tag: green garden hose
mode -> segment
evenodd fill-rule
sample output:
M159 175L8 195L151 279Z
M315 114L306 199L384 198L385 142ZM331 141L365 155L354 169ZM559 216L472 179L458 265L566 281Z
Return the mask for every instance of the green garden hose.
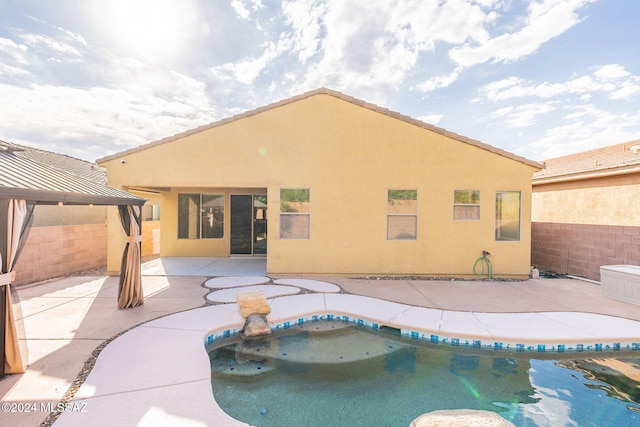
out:
M490 260L486 256L491 254L487 251L483 251L483 255L475 261L473 268L474 273L478 276L483 276L484 274L488 274L488 278L492 280L492 269Z

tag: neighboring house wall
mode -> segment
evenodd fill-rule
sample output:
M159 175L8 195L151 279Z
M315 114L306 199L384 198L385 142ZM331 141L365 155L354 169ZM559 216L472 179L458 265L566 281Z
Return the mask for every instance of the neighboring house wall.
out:
M494 274L503 277L528 277L530 270L531 177L538 165L499 150L363 103L351 102L333 95L317 94L296 98L103 159L99 163L108 169L109 184L117 188L158 192L161 206L161 256L230 257L231 212L230 201L233 195L256 195L267 200L267 270L269 274L411 275L456 276L473 276L473 265L484 249L490 251ZM202 195L222 195L221 199L209 202L219 210L215 221L223 235L217 238L179 238L179 198L181 194ZM387 239L387 223L396 223L387 200L389 190L411 190L417 193L417 203L409 204L407 222L417 221L416 239L392 240ZM507 190L516 192L522 201L514 227L520 234L518 241L495 241L496 193ZM478 190L477 220L454 220L454 190ZM294 219L281 210L281 189L308 189L310 201L303 215ZM108 270L118 272L123 237L110 233ZM308 236L291 239L281 237L281 227L292 221L299 225L309 222ZM198 205L188 220L197 223L200 210ZM118 225L117 217L110 214L109 227Z
M534 181L532 200L532 262L542 269L558 273L578 276L600 281L600 265L640 264L640 173L614 174L612 170L589 179L574 178L566 181L538 184Z

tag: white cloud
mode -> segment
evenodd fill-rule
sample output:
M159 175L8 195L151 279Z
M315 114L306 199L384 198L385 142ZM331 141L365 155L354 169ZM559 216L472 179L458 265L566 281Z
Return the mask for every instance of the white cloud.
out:
M295 39L293 48L298 54L299 60L304 63L318 51L321 42L322 32L322 18L327 12L325 4L319 3L315 0L304 0L302 1L284 1L282 6L285 17L285 22L290 25L294 31L294 35Z
M87 144L99 142L104 145L102 152L124 149L205 124L214 120L214 109L207 96L204 83L175 72L166 74L130 61L113 64L110 85L85 89L43 84L38 84L22 87L0 84L4 102L0 104L0 114L3 118L0 128L0 135L39 134L48 135L46 139Z
M312 2L315 6L311 27L308 20L294 17L292 13L288 15L292 26L297 29L305 26L309 27L307 38L315 41L319 33L324 34L318 50L312 41L304 45L308 47L302 58L308 58L313 51L319 59L315 66L305 77L305 86L317 87L325 85L354 88L378 86L397 88L407 80L424 54L434 52L437 42L460 43L468 39L483 40L489 36L484 27L487 15L479 6L470 1L454 0L443 3L417 1L387 2L328 0L324 8L318 6L324 3ZM459 69L440 77L435 77L422 84L421 88L447 86L459 76Z
M429 115L424 115L417 118L419 120L429 124L436 125L441 121L444 116L444 114L431 114Z
M543 43L570 28L578 22L576 11L592 0L544 1L530 5L525 20L518 16L509 18L518 30L511 33L492 35L490 31L497 31L496 22L510 11L503 1L450 0L446 2L414 0L395 2L363 0L290 0L282 2L282 15L280 24L285 26L284 31L274 34L265 29L277 27L273 18L269 20L255 13L266 7L258 0L234 0L231 5L238 15L246 20L255 19L254 25L265 37L261 51L211 68L212 76L227 82L235 80L242 85L254 84L258 76L277 73L281 76L295 76L295 87L286 86L286 90L293 92L323 86L327 86L357 94L366 89L381 92L381 88L396 89L420 72L424 76L421 82L414 83L414 87L424 92L447 87L456 82L466 67L495 58L510 59L519 58L534 51ZM454 60L449 71L440 64L436 68L425 61L427 55L444 54L447 47L451 48L450 55ZM276 63L287 62L287 69L279 72ZM469 61L472 56L480 58Z
M624 67L618 64L610 64L598 68L596 72L594 73L596 77L615 79L629 76L630 74Z
M575 12L594 0L546 0L539 2L532 2L529 7L528 15L525 21L525 25L516 32L503 34L479 43L468 43L464 46L451 49L449 55L457 64L468 67L492 60L498 62L502 61L507 62L522 58L534 52L543 44L563 33L581 21Z
M640 93L640 76L634 76L623 67L617 64L613 64L605 66L598 67L592 75L577 76L572 79L562 83L553 83L545 82L538 84L515 77L511 77L482 86L478 90L479 97L473 100L477 102L484 100L495 102L510 100L526 97L550 98L573 94L587 97L598 92L606 94L612 99L629 99Z
M436 89L448 87L457 80L460 74L463 70L463 67L457 66L452 72L447 75L437 76L430 79L416 86L420 90L424 92L429 92Z
M260 10L264 8L264 6L260 0L233 0L231 3L232 8L235 10L238 15L244 19L249 19L252 11Z
M25 44L36 50L42 46L50 50L60 54L74 56L79 58L81 55L77 49L70 45L54 39L48 36L37 34L26 34L21 37Z
M0 59L4 56L8 60L10 60L18 64L23 65L28 64L25 56L27 51L27 46L17 44L16 42L10 39L0 37Z
M400 28L406 27L410 29L407 35L407 40L421 50L433 51L436 42L456 44L471 40L481 42L489 39L489 34L485 27L490 15L472 2L467 0L454 0L442 3L420 1L407 3L405 7L398 6L396 15L392 15L394 24Z
M26 67L28 63L25 56L27 50L26 46L17 44L12 40L4 38L0 38L0 76L24 76L29 74L28 68Z
M276 43L269 43L266 47L261 56L257 57L249 57L237 62L224 64L220 66L212 67L211 70L212 75L220 77L225 80L235 80L240 83L247 85L252 84L255 80L264 70L268 68L272 61L287 51L291 45L291 40L283 39Z
M250 12L245 6L241 0L233 0L231 3L232 8L234 9L239 16L245 19L248 19L250 15Z
M640 110L621 113L617 113L601 109L593 105L588 104L582 106L572 107L570 112L564 116L558 125L549 127L545 132L545 136L527 145L530 150L540 153L539 158L546 159L583 151L602 146L610 145L639 138L636 125L640 120Z
M552 103L531 103L521 105L505 107L497 110L491 113L490 116L492 119L503 118L508 128L525 128L536 124L536 117L546 114L555 110L556 106Z
M0 61L0 76L24 76L28 75L28 71L24 70L24 69L4 64Z
M615 100L625 100L633 98L640 94L640 79L636 78L632 81L624 82L620 88L612 92L609 96L610 99Z

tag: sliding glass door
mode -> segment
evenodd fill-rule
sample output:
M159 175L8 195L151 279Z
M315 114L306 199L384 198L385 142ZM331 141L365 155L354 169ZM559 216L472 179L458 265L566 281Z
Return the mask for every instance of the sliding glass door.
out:
M266 196L239 194L241 195L231 195L230 251L231 255L263 255L267 253L267 224L266 220L267 200Z

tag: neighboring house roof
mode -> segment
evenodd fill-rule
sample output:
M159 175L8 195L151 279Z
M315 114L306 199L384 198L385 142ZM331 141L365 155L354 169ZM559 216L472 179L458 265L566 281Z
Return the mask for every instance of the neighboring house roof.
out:
M325 88L320 88L315 90L255 109L190 130L118 153L98 159L96 163L100 163L115 159L124 155L141 151L190 135L194 134L235 121L258 114L262 112L287 105L303 99L322 94L329 95L368 109L412 124L448 137L486 150L523 163L538 169L543 168L542 164L535 162L473 139L463 136L393 111L344 94L340 92Z
M0 140L0 199L13 198L19 198L42 203L52 204L61 202L67 204L122 205L144 205L144 199L106 185L107 181L106 170L92 163L64 155L6 142Z
M567 181L633 173L640 173L640 140L626 142L555 158L544 161L545 169L534 173L533 184L540 184L563 181Z

